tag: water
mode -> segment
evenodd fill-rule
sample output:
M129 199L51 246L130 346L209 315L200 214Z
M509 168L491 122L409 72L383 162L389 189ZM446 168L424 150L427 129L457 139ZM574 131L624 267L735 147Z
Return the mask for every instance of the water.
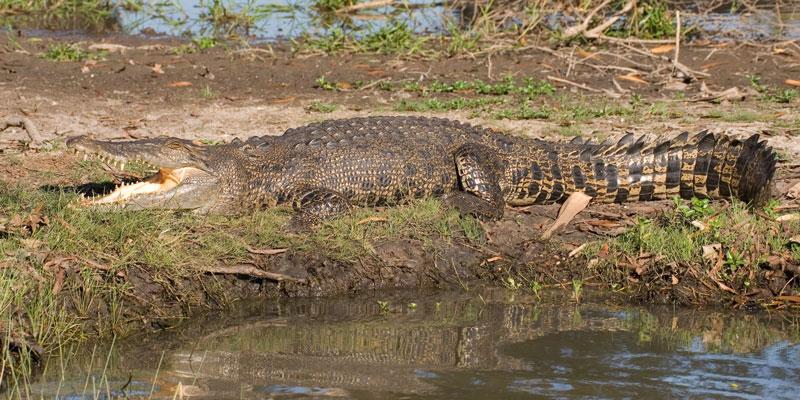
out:
M323 36L336 29L357 33L369 33L395 22L405 24L414 32L423 34L445 31L448 23L456 23L458 14L456 10L445 8L442 2L433 0L407 0L394 7L389 6L374 8L354 14L322 13L312 7L315 2L311 0L278 0L267 2L238 0L222 2L230 14L248 15L252 20L247 28L235 27L235 33L243 35L255 42L297 38L302 35ZM210 0L176 0L165 2L144 2L145 6L137 10L120 10L119 19L124 30L130 34L148 30L172 36L213 36L216 29L228 30L231 26L215 27L208 20Z
M200 398L402 398L406 399L581 398L680 398L795 399L800 379L799 328L779 318L709 310L610 306L591 302L577 305L561 295L541 300L516 292L486 289L467 292L422 294L409 292L373 297L289 301L245 306L238 313L212 314L188 322L170 331L117 341L110 351L108 344L81 349L65 358L66 371L62 376L59 357L52 358L43 377L30 388L34 396L74 399L127 395L171 399L182 395Z

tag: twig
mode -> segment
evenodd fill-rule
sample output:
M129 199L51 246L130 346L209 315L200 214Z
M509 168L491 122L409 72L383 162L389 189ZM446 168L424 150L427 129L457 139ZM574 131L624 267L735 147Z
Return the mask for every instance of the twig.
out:
M635 6L637 0L629 0L621 10L611 17L599 25L584 34L588 38L597 38L603 36L603 32L612 25Z
M31 140L30 147L35 149L41 147L44 141L35 125L27 118L20 116L10 116L0 121L0 132L1 132L10 127L19 127L24 128Z
M552 76L547 76L548 79L558 82L570 85L585 90L596 93L604 93L604 91L602 90L593 88L576 82L570 81L565 79Z
M673 62L673 68L677 70L679 62L680 42L681 22L680 15L680 11L676 11L676 25L675 46L675 50Z
M233 274L242 275L271 280L280 282L283 281L287 281L301 283L306 283L306 280L292 277L283 274L265 271L251 264L238 264L236 265L210 266L200 266L201 270L208 273L217 274Z
M335 12L338 13L348 13L355 12L360 10L374 8L378 8L391 5L395 0L375 0L369 2L356 4L346 7L340 9Z
M607 6L610 2L610 0L605 0L588 14L580 24L572 26L564 30L563 37L564 35L564 39L569 39L581 34L587 30L591 21L598 12Z

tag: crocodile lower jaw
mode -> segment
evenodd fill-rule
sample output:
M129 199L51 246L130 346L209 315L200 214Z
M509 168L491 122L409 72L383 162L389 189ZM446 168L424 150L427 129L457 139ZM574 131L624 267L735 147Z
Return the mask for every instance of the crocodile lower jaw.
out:
M99 197L85 198L81 198L81 204L86 206L122 203L130 200L138 196L157 194L169 191L178 186L188 175L200 172L203 172L197 168L189 167L173 169L162 168L155 174L139 182L124 184L116 187L114 191L107 195Z

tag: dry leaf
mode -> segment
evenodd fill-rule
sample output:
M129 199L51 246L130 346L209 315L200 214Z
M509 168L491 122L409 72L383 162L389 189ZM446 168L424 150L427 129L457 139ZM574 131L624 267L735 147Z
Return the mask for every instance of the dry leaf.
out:
M786 214L778 216L775 220L778 222L784 222L800 220L800 214Z
M800 87L800 80L791 79L787 79L783 82L786 84L791 86Z
M654 54L662 54L670 52L674 50L675 46L672 44L666 44L664 45L658 46L649 50Z
M187 81L175 81L177 82L173 82L167 85L168 87L177 88L184 87L188 87L192 86L192 83Z
M595 52L589 52L579 48L574 52L583 59L590 59L594 57L599 53Z
M626 80L640 84L650 85L648 84L650 83L638 77L638 75L634 73L629 73L629 74L617 76L618 79Z
M702 246L702 255L704 259L715 261L719 257L721 248L722 248L721 244L715 243L716 244L706 245Z
M503 260L503 257L499 256L494 256L496 257L492 257L485 260L484 263L490 263L498 261Z
M151 69L153 73L158 74L164 74L164 72L161 66L161 64L156 63Z
M352 84L349 84L351 83L345 81L341 81L336 83L336 88L339 90L351 90L352 88Z
M706 229L706 225L700 221L696 220L691 221L691 225L697 228L699 229L697 230L703 231Z

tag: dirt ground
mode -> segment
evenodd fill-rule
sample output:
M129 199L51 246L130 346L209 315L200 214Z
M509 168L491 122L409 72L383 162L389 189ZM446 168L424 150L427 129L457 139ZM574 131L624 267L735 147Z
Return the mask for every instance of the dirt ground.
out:
M552 81L563 103L577 99L584 103L641 101L647 104L663 103L667 110L660 118L631 118L617 115L601 116L573 124L581 135L605 137L630 132L669 135L706 128L741 136L760 131L783 156L776 184L776 197L786 200L786 191L800 180L797 98L785 104L765 104L753 88L750 76L760 76L760 85L778 90L789 89L787 79L800 79L800 47L792 43L763 45L727 43L683 45L679 59L692 76L677 70L669 59L642 46L599 47L588 45L560 48L532 46L516 51L472 58L412 59L375 55L323 55L293 54L287 46L243 51L221 48L176 55L180 43L116 36L90 40L60 36L59 41L82 40L84 48L93 44L118 45L97 61L55 62L40 56L56 39L19 37L0 39L0 118L21 114L35 122L45 139L56 143L65 137L87 134L100 138L140 138L164 135L225 141L257 135L278 134L289 128L324 119L395 113L393 103L422 98L420 94L401 90L381 90L379 82L415 82L471 80L495 81L507 75ZM672 203L654 203L626 205L593 205L553 242L545 245L535 240L542 228L554 218L558 206L536 207L508 212L503 221L484 225L491 243L478 251L463 243L449 246L446 254L427 254L421 244L401 241L376 245L375 260L358 266L339 264L304 254L282 254L264 261L266 268L305 282L269 283L266 291L274 295L321 295L387 287L452 285L481 276L501 277L515 264L541 264L540 275L552 275L555 282L568 282L575 272L585 268L585 260L565 257L571 250L588 241L606 236L609 230L618 230L636 215L653 215ZM74 178L63 171L78 159L62 150L25 151L26 132L12 127L0 136L0 175L7 182L29 185L75 185ZM422 114L458 119L524 135L563 140L560 128L573 125L572 121L498 119L464 110ZM307 107L315 101L337 104L338 109L331 113L311 112ZM594 225L591 221L611 215L623 222L611 227ZM339 89L327 90L315 83L322 75ZM251 282L237 285L247 291L260 289ZM736 118L745 109L757 116ZM163 294L152 292L154 300Z

